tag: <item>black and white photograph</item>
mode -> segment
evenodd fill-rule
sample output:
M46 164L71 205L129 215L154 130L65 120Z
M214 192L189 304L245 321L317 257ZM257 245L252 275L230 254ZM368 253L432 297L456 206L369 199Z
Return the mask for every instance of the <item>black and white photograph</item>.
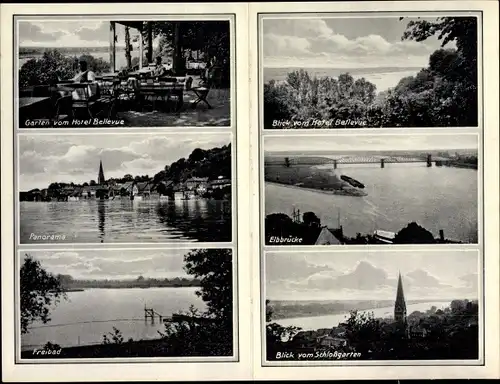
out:
M231 242L233 226L233 194L232 137L231 132L213 133L173 133L137 134L133 133L80 135L28 134L18 136L18 196L19 244L60 243L128 243Z
M478 244L478 231L480 164L478 149L479 139L477 134L444 134L327 135L308 135L264 136L261 191L265 245L278 245L409 244Z
M477 12L422 14L394 12L354 13L295 14L262 15L259 20L260 68L260 81L262 102L261 117L264 129L321 129L403 127L478 127L478 76L478 58L481 15Z
M234 266L232 249L133 249L107 250L101 249L52 251L32 250L19 253L19 320L21 360L45 359L141 357L235 357L233 289Z
M287 361L343 361L392 360L400 362L404 360L468 360L480 362L480 337L482 307L480 265L477 250L433 250L302 252L265 252L265 330L266 360L277 363Z
M213 15L206 19L194 20L185 14L184 19L160 20L135 20L128 16L123 19L108 19L93 17L46 17L16 18L15 33L17 44L17 84L18 124L20 128L120 127L231 126L231 75L234 63L234 55L231 50L235 17Z

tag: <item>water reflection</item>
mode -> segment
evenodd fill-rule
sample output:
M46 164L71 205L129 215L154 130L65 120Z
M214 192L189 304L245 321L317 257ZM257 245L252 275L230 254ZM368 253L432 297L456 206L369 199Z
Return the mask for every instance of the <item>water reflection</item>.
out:
M226 201L200 200L180 200L182 201L166 202L159 202L156 208L157 217L160 223L179 228L183 233L189 237L195 237L200 241L213 241L212 238L218 238L222 241L230 241L231 237L231 217L225 214L225 205L230 203Z
M196 200L142 200L118 199L114 200L90 200L75 202L20 202L20 243L46 243L61 242L84 243L134 242L136 241L149 242L193 241L214 242L231 241L232 227L231 202L202 199ZM35 240L29 238L32 233L39 235L66 235L65 239L53 239Z
M99 200L98 203L98 225L100 242L102 243L104 242L105 234L105 213L106 215L105 201L103 200Z

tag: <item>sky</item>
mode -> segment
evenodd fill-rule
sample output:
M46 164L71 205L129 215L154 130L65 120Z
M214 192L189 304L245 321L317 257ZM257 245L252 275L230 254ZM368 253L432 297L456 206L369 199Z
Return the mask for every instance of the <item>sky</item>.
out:
M105 179L122 177L126 174L154 176L166 166L183 157L187 158L195 148L208 149L230 144L230 133L208 134L182 132L177 134L126 134L48 135L19 135L19 191L26 191L36 188L42 189L47 187L53 182L73 182L78 184L92 180L97 181L100 160L102 160Z
M478 252L474 250L461 250L413 251L399 250L397 251L358 251L348 252L344 251L328 252L266 252L265 258L266 299L275 300L394 300L396 292L398 273L402 274L403 286L406 300L431 299L478 299Z
M350 151L395 150L435 150L458 149L478 149L478 139L477 135L471 134L458 134L408 135L396 135L392 134L386 135L379 134L373 135L367 135L345 136L340 135L330 136L317 135L299 136L294 135L282 136L266 136L264 142L264 147L266 152L282 151L292 151L296 152L305 151L328 151L332 152L339 151Z
M263 41L264 67L285 67L348 68L385 67L422 68L428 64L429 55L440 47L441 42L435 37L431 37L421 42L408 40L400 41L409 21L416 18L406 18L400 21L399 16L393 17L382 17L351 18L323 18L303 17L294 19L276 18L263 18ZM436 18L420 18L426 20L432 21ZM455 47L452 41L446 47Z
M105 20L80 20L82 19L68 20L48 21L20 21L18 24L18 36L19 46L24 47L109 47L109 21ZM124 47L125 26L116 23L116 32L117 38L116 45L119 47ZM130 29L131 39L133 41L134 36L139 36L138 30ZM139 43L134 43L137 48Z
M160 278L191 277L183 270L184 264L183 257L191 250L183 249L142 250L89 250L53 251L49 252L37 251L26 252L22 257L27 253L40 262L43 268L54 274L68 274L77 279L135 279L141 275L146 278Z

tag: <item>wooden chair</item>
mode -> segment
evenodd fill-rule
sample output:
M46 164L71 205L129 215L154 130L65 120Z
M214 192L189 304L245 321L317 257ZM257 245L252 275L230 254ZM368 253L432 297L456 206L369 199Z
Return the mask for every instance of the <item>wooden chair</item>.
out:
M77 113L74 113L79 116L85 115L91 118L94 118L93 111L97 101L95 98L91 98L89 91L90 84L86 83L78 83L78 85L74 84L75 89L72 93L72 103L73 111Z
M56 102L55 107L56 113L55 111L54 121L65 121L73 118L73 104L72 106L73 101L71 95L67 95L59 98Z
M162 77L158 78L159 86L160 88L164 87L166 91L160 92L161 97L165 102L165 94L167 97L167 104L172 96L177 99L176 111L179 111L182 106L183 102L183 98L182 85L178 84L177 78L168 76L166 77ZM178 91L180 92L176 92L176 88L178 85Z
M195 108L200 102L204 102L208 107L208 108L212 108L212 107L207 100L207 97L209 93L211 88L209 84L210 83L203 83L199 86L195 87L192 86L192 82L193 80L190 76L186 81L186 91L190 91L194 93L197 97L195 101L192 102L192 107Z

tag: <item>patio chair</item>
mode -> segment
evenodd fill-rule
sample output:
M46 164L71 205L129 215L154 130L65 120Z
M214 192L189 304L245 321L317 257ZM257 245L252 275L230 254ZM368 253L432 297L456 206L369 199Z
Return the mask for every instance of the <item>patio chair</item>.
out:
M108 112L108 118L112 118L115 117L117 109L117 104L120 94L119 84L120 80L115 78L109 77L104 77L99 85L98 97L95 101L99 104L101 111L107 108Z
M172 96L177 99L176 111L179 111L182 106L183 102L183 88L182 84L178 84L177 78L173 77L165 76L167 77L161 77L158 79L160 87L164 87L167 89L163 92L160 92L163 101L165 101L165 95L167 95L167 104Z
M97 99L96 97L91 97L89 88L90 84L85 83L81 83L80 87L74 89L72 93L72 104L73 110L75 115L80 116L84 115L93 119L94 115L92 111L96 105Z
M54 121L65 121L73 118L73 107L72 105L73 101L71 95L67 95L59 98L56 102L55 107L55 111Z
M144 80L140 82L140 88L139 93L141 97L141 107L144 112L145 102L149 99L147 98L151 98L151 103L153 111L155 108L155 104L158 97L158 95L156 91L155 93L154 86L154 80L150 78Z
M202 83L201 85L194 87L192 85L193 80L190 76L186 81L186 91L190 91L194 93L195 94L197 98L192 103L192 107L195 108L200 102L204 102L208 107L208 108L212 108L212 107L207 100L207 97L209 93L211 88L209 84L210 83Z

